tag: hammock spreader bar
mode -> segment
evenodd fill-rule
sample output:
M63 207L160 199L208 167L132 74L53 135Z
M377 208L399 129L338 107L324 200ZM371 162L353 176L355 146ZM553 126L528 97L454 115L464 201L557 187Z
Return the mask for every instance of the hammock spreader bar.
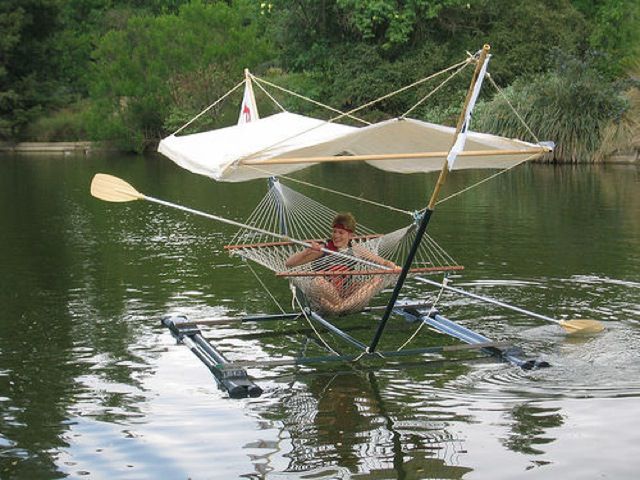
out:
M392 269L382 269L370 270L329 270L307 271L287 271L277 272L275 276L284 277L289 277L342 276L371 275L397 275L402 272L402 268ZM452 271L459 271L464 269L464 266L458 265L453 266L425 267L418 267L409 269L409 273L430 273Z
M254 248L277 247L295 245L295 243L291 241L281 241L279 242L267 242L247 244L241 244L227 245L223 247L226 250L249 249ZM381 234L373 234L369 235L364 235L353 237L352 241L356 241L378 238L384 236ZM324 242L324 239L306 239L301 241L307 243L316 242Z

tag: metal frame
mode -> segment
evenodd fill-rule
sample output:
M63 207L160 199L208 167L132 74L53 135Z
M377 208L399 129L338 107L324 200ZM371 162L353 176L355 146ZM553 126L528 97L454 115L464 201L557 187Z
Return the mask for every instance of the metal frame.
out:
M271 321L287 319L297 319L303 315L299 313L288 313L272 315L254 315L197 322L193 322L182 316L167 317L162 319L162 324L169 329L178 342L185 344L212 373L220 389L226 391L231 398L258 397L264 392L248 375L246 368L305 365L315 365L342 362L356 363L364 359L384 360L405 357L452 352L478 350L526 370L548 367L548 362L538 359L525 357L524 352L518 347L502 343L498 343L441 315L438 311L432 308L425 309L423 303L416 304L397 304L393 311L411 322L422 322L434 330L462 341L464 345L445 345L394 351L374 352L365 344L313 311L306 312L309 319L334 334L344 342L357 349L361 353L350 355L334 354L312 357L299 357L261 361L243 361L231 362L213 345L202 334L197 324L215 325L220 324ZM379 307L373 307L369 310L374 310Z

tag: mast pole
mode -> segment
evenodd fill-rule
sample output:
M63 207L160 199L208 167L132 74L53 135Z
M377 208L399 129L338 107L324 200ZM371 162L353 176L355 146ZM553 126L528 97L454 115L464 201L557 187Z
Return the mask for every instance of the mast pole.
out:
M423 215L410 250L404 263L403 267L375 334L369 346L368 350L369 354L374 352L385 328L407 276L414 258L425 232L436 204L440 191L446 180L449 172L448 158L444 160L441 170L427 207ZM464 105L460 114L450 150L452 150L463 127L471 98L476 84L483 66L486 61L490 48L489 44L485 44L481 50L471 82L466 96Z
M244 71L245 77L246 87L249 92L251 106L255 108L255 114L256 118L251 118L251 121L258 120L259 118L259 113L258 111L254 93L251 74L248 68L245 68Z

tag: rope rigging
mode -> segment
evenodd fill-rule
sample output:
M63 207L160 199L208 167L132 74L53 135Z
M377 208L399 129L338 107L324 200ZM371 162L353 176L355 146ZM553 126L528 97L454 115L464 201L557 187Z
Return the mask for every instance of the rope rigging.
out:
M177 134L227 97L245 83L251 81L275 104L280 111L287 111L285 107L279 102L274 97L265 87L266 86L295 97L339 115L329 119L327 123L335 122L346 117L366 125L371 123L353 114L389 98L409 90L448 73L449 75L424 96L402 114L400 118L405 118L413 111L442 88L465 69L476 61L476 57L469 52L466 59L364 104L345 112L257 76L247 71L245 79L226 93L218 100L206 108L173 134ZM415 216L416 212L403 209L364 198L288 177L280 176L288 180L346 197L356 201L369 204L392 211L410 216ZM540 142L525 121L495 82L488 72L487 77L499 95L504 99L511 110L536 142ZM438 204L445 202L486 182L512 169L515 165L508 167L438 201ZM248 165L246 166L271 175L277 175L266 169ZM296 135L296 136L310 132L307 130ZM264 150L275 147L277 143L264 149ZM420 210L416 213L421 213L425 210ZM310 129L313 130L320 127L315 127ZM523 162L530 159L524 158ZM254 152L255 155L262 152Z

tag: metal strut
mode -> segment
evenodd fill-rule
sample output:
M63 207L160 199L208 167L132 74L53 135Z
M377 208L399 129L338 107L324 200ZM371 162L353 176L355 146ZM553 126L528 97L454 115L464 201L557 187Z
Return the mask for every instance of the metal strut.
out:
M433 210L427 209L423 215L418 229L409 253L406 258L400 275L395 285L391 298L390 298L375 334L368 348L368 352L373 353L375 350L385 328L387 322L394 309L397 300L421 242L432 214Z
M410 307L397 309L404 317L411 321L419 321L424 323L437 331L458 339L470 345L475 345L485 352L498 358L526 370L530 370L536 368L545 368L551 366L548 362L538 359L527 358L521 348L514 346L507 346L496 344L490 346L491 340L480 334L444 317L437 311L432 311L426 312Z

